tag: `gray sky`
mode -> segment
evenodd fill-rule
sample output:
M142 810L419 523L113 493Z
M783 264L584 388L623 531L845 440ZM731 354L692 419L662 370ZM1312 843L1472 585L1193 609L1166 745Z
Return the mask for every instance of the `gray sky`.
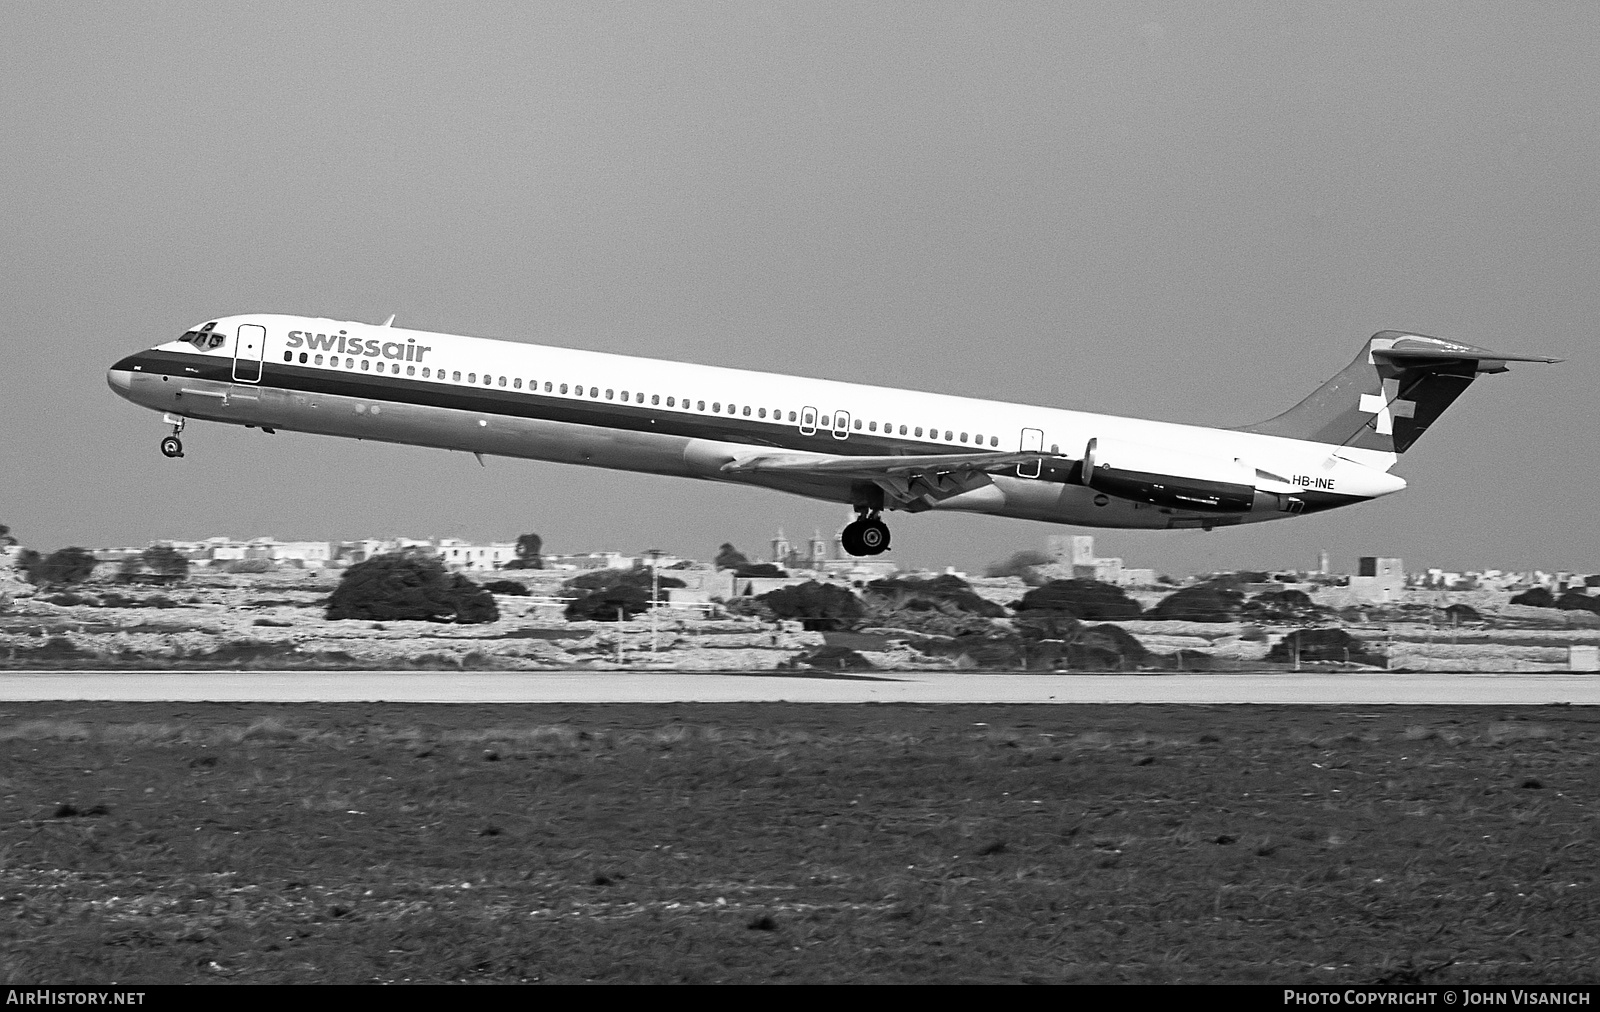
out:
M763 491L470 455L195 423L179 462L159 457L160 417L114 397L103 381L111 361L219 315L249 311L315 314L416 327L1208 424L1237 425L1279 413L1344 365L1372 332L1389 327L1569 361L1480 380L1400 463L1406 493L1323 516L1215 532L1097 533L1100 552L1175 573L1239 566L1309 566L1323 547L1343 566L1362 554L1403 555L1408 567L1600 569L1594 342L1600 314L1600 7L1591 3L1175 4L318 4L8 4L0 42L0 521L40 549L213 535L339 538L393 533L507 540L534 530L552 551L665 549L707 557L726 539L757 555L779 525L793 538L842 522L840 508ZM892 516L897 562L970 568L1076 530L982 516Z

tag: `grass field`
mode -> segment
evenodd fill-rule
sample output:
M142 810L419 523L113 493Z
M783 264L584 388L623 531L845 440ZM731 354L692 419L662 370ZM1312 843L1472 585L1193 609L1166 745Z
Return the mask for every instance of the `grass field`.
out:
M0 978L7 982L718 981L741 982L1592 982L1600 978L1600 715L1594 709L695 705L480 706L8 704L0 714Z

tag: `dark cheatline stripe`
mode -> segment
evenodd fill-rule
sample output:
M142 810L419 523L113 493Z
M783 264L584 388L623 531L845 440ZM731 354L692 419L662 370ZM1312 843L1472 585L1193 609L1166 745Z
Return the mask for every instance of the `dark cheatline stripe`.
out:
M839 455L876 456L901 453L1002 452L997 449L951 445L852 430L848 439L834 439L830 430L818 429L815 437L800 434L797 423L771 421L734 415L708 415L666 407L572 398L528 391L474 386L419 378L318 368L265 361L261 381L250 386L456 409L490 415L517 417ZM233 383L232 358L147 350L118 362L113 368L130 370L139 365L144 373ZM1071 471L1046 467L1039 480L1065 482Z

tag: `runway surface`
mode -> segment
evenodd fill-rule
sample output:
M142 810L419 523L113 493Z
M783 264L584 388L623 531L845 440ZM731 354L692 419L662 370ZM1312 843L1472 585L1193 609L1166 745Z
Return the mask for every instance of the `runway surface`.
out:
M884 673L867 677L808 677L760 673L592 672L326 672L246 671L117 672L25 671L0 673L0 702L55 701L200 702L670 703L680 702L955 703L1371 704L1516 705L1564 703L1600 706L1600 674L1554 674L1252 673L1149 675L1028 674L950 672Z

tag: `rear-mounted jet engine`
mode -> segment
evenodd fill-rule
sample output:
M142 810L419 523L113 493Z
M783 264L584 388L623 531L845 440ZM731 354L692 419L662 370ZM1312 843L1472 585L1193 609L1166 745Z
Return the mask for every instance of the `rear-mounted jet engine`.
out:
M1179 510L1222 513L1249 512L1256 502L1255 469L1241 460L1202 456L1124 441L1095 438L1088 442L1083 460L1082 483L1095 490L1127 499Z

